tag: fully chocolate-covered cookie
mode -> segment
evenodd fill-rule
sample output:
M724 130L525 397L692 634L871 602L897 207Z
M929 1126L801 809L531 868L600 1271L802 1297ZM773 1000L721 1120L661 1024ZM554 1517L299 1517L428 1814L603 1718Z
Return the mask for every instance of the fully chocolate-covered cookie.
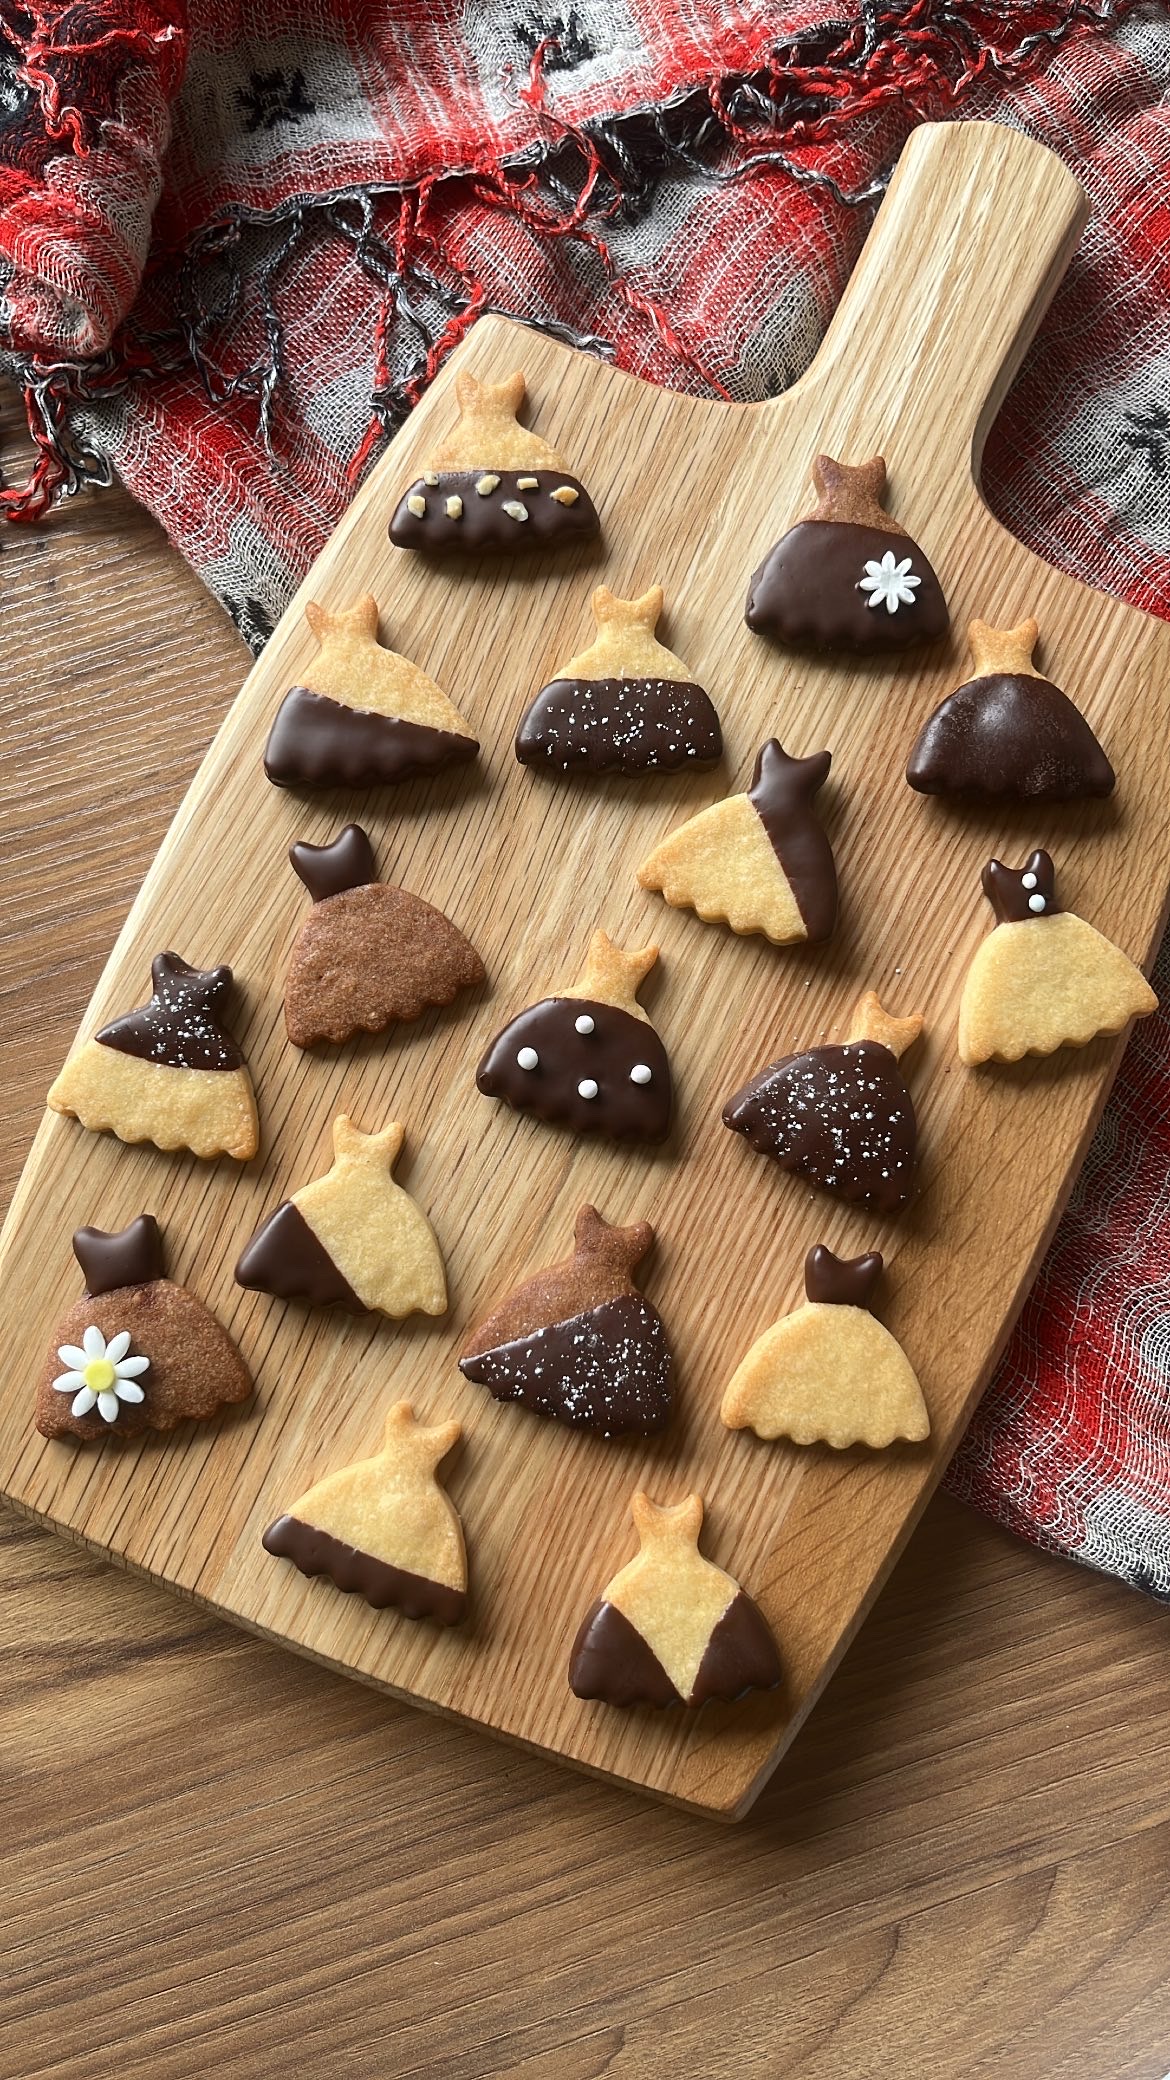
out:
M389 525L389 536L396 547L434 554L497 552L507 554L568 545L598 533L598 516L586 490L548 443L518 422L517 414L526 394L523 374L516 372L498 384L485 383L465 371L456 376L455 389L461 417L454 431L430 456L427 468L402 496Z
M1016 628L999 631L976 619L968 627L975 675L949 694L926 721L910 755L906 778L917 792L934 795L971 795L1045 802L1109 796L1115 785L1115 772L1085 718L1062 690L1035 672L1032 661L1039 628L1031 616Z
M686 664L656 640L654 632L663 607L663 589L656 585L635 601L620 600L602 585L591 600L598 631L595 643L563 664L533 700L518 729L514 747L519 763L544 770L591 775L643 773L709 766L721 756L722 738L718 716L706 691L694 681Z

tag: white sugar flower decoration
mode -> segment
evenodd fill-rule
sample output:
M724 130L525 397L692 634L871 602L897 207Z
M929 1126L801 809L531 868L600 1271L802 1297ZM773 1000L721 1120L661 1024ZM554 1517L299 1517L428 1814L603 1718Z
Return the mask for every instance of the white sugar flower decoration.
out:
M897 561L892 551L887 551L880 560L867 560L864 566L864 573L857 588L869 595L866 604L872 609L884 604L889 614L894 615L900 605L913 605L915 592L922 582L921 577L912 573L910 557Z
M59 1347L58 1357L70 1368L53 1381L55 1391L75 1394L70 1409L74 1416L83 1417L96 1407L103 1419L111 1424L118 1418L120 1402L142 1403L145 1391L134 1382L149 1369L150 1361L146 1356L128 1356L131 1340L130 1331L119 1332L107 1342L99 1327L91 1325L85 1330L81 1346L67 1345Z

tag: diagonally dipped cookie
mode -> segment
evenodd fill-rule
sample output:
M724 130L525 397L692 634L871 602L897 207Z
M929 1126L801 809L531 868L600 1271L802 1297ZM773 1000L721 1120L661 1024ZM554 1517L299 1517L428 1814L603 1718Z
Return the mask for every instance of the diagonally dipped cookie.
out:
M303 682L288 691L274 719L264 754L265 773L273 785L294 788L366 788L403 781L475 759L480 745L441 688L418 666L378 643L378 603L367 593L345 610L331 610L312 602L306 607L306 619L320 646Z
M783 1436L802 1446L820 1441L839 1449L859 1444L882 1449L896 1440L922 1441L929 1435L929 1420L919 1383L902 1347L871 1311L873 1290L884 1265L877 1251L852 1260L841 1260L822 1244L809 1251L805 1264L806 1302L762 1334L743 1358L724 1392L720 1418L731 1429L749 1428L767 1441Z
M58 1323L54 1343L38 1384L35 1427L48 1439L71 1437L86 1443L127 1440L148 1431L167 1432L186 1420L206 1420L251 1395L252 1379L233 1341L197 1297L165 1277L162 1235L153 1215L141 1214L122 1231L77 1230L72 1247L85 1279L86 1292Z
M69 1059L50 1089L46 1102L54 1111L76 1117L88 1129L111 1132L128 1143L150 1142L166 1151L185 1148L201 1158L228 1154L243 1162L255 1155L260 1141L253 1086L239 1047L220 1020L234 978L226 965L203 972L172 952L163 952L152 961L153 996L146 1005L106 1024Z
M379 1312L397 1320L417 1311L440 1316L447 1308L445 1272L436 1236L418 1205L390 1175L403 1143L405 1129L395 1122L376 1134L364 1134L343 1114L333 1123L334 1163L327 1174L300 1188L261 1225L245 1248L235 1268L235 1281L245 1288L317 1306L337 1305L352 1313Z
M1066 693L1036 672L1032 659L1039 629L1031 616L1015 628L999 631L976 619L970 623L968 634L975 674L945 698L924 724L911 754L906 775L909 785L920 793L1049 801L1106 797L1114 791L1115 773L1091 728Z
M457 1511L436 1478L436 1468L462 1434L456 1420L429 1426L419 1423L405 1400L393 1406L387 1415L383 1447L374 1457L341 1468L310 1487L262 1535L267 1552L288 1559L306 1576L327 1575L342 1592L358 1594L375 1609L395 1608L411 1619L427 1618L445 1626L460 1623L467 1608L467 1562L461 1523Z
M845 1200L866 1202L889 1214L906 1204L915 1192L918 1129L912 1100L899 1066L899 1057L920 1034L924 1022L918 1014L899 1020L886 1013L871 990L857 1004L849 1036L843 1044L814 1047L772 1062L731 1098L723 1109L723 1124L743 1135L755 1150Z
M633 1285L631 1274L651 1246L654 1231L646 1221L624 1228L612 1226L591 1206L583 1206L577 1216L574 1254L527 1279L469 1335L458 1364L466 1377L489 1388L498 1401L517 1401L539 1414L610 1436L631 1432L647 1435L665 1426L672 1410L672 1357L659 1313Z
M837 878L832 848L812 804L829 771L832 756L827 750L804 759L790 758L774 738L760 748L749 791L728 797L697 814L662 840L636 870L640 886L660 891L671 906L691 908L704 921L725 922L738 934L760 933L779 945L807 940L818 944L831 936L837 915Z
M699 1706L711 1699L733 1701L752 1689L773 1689L781 1682L782 1670L775 1640L759 1608L732 1577L702 1557L697 1546L703 1518L703 1499L694 1493L675 1506L659 1506L639 1491L630 1505L640 1543L640 1553L612 1578L583 1620L572 1649L568 1683L576 1696L622 1706Z
M704 767L717 761L722 751L721 727L713 703L682 660L656 640L654 632L663 608L663 590L657 584L636 600L621 600L601 585L591 599L598 632L593 643L564 664L534 698L519 727L515 742L516 757L522 765L563 773L630 774Z
M370 840L362 827L351 823L328 847L295 842L288 856L314 901L294 945L285 988L285 1019L289 1040L301 1049L323 1042L338 1044L363 1031L378 1032L395 1022L415 1020L425 1009L449 1004L459 991L484 981L484 966L471 944L443 913L405 889L378 883Z
M540 436L520 424L517 416L525 397L525 380L518 370L497 384L483 381L464 370L454 380L460 420L449 436L432 453L423 474L403 495L390 522L389 535L394 546L437 554L500 552L511 554L572 544L598 533L597 512L582 483L568 472L558 453Z
M1152 1014L1159 1001L1141 972L1123 951L1077 915L1062 910L1056 900L1054 865L1046 851L1035 850L1022 870L1011 870L995 859L983 869L982 887L996 914L996 927L978 949L967 975L960 1001L958 1047L962 1061L971 1066L991 1059L1013 1063L1030 1054L1048 1055L1065 1046L1081 1047L1098 1035L1118 1033L1133 1018Z
M600 929L592 935L584 977L577 986L525 1008L496 1036L482 1059L475 1078L480 1091L550 1123L562 1124L579 1134L597 1132L618 1140L661 1141L669 1130L673 1103L671 1074L665 1048L635 997L637 988L658 957L656 946L625 953Z

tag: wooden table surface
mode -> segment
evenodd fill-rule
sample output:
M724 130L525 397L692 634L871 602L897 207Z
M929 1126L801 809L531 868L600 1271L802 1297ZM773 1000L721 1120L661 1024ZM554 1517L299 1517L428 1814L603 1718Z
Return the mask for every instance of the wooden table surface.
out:
M1039 1555L942 1497L935 1501L841 1671L747 1821L734 1830L663 1810L411 1711L250 1639L0 1510L0 1761L0 2079L208 2080L523 2076L521 2080L723 2080L1161 2080L1170 2068L1170 1631L1166 1613L1130 1589ZM0 976L0 1193L7 1204L44 1098L135 889L248 662L232 628L146 516L119 492L74 500L39 531L6 530L0 546L0 840L3 846ZM9 396L0 435L9 469L24 459Z

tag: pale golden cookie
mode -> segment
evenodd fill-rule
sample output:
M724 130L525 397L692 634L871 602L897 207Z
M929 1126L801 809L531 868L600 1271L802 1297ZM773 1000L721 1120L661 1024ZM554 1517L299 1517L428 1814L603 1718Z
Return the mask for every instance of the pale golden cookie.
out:
M597 533L598 519L588 494L547 440L519 423L518 414L525 397L525 379L518 370L499 383L483 382L464 369L454 380L460 420L450 434L430 453L423 474L404 493L390 522L389 535L395 546L432 553L506 551L560 546Z
M234 1277L244 1287L315 1305L338 1305L354 1313L379 1312L398 1319L417 1311L440 1316L447 1308L445 1273L436 1237L421 1209L390 1175L403 1143L404 1127L394 1122L380 1133L365 1135L343 1114L333 1122L334 1164L327 1174L300 1188L261 1225L241 1255Z
M751 1347L729 1382L721 1406L722 1421L731 1429L751 1428L763 1440L785 1436L801 1446L821 1441L839 1449L858 1444L881 1448L897 1440L921 1441L929 1435L929 1418L916 1375L899 1343L869 1310L872 1290L883 1267L877 1252L843 1261L821 1244L810 1251L805 1263L806 1302L767 1330Z
M639 1491L630 1505L641 1545L638 1555L614 1576L584 1619L572 1649L568 1682L577 1696L622 1706L683 1704L695 1708L713 1697L732 1701L751 1689L773 1689L782 1674L776 1643L758 1607L731 1576L701 1556L697 1546L703 1518L703 1499L694 1493L675 1506L659 1506Z
M466 1612L467 1557L459 1515L436 1477L436 1468L462 1434L457 1420L429 1426L417 1423L409 1402L397 1403L387 1415L383 1448L373 1457L339 1469L313 1485L262 1536L267 1552L290 1559L307 1576L326 1574L345 1592L359 1594L375 1609L395 1607L411 1618L430 1618L442 1624L457 1624Z
M239 1049L219 1018L232 982L230 967L201 972L173 953L161 953L152 962L153 996L148 1004L107 1024L66 1063L46 1097L50 1109L76 1117L88 1129L111 1132L127 1143L149 1142L166 1151L184 1148L205 1159L225 1153L244 1162L256 1154L260 1139L253 1086Z
M996 914L996 927L978 950L968 972L960 1002L958 1048L961 1059L970 1066L992 1059L1014 1063L1029 1054L1047 1055L1064 1046L1083 1046L1099 1034L1117 1033L1133 1018L1152 1014L1159 1002L1139 968L1116 946L1078 916L1060 910L1055 898L1053 861L1045 851L1033 851L1023 870L1013 871L993 859L983 871L983 888Z

